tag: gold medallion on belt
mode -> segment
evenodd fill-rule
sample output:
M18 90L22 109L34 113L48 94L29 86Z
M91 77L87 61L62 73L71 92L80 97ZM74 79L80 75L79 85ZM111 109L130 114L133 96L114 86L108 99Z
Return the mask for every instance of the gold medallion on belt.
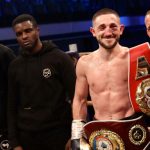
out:
M136 101L139 106L139 107L143 113L145 113L150 116L150 78L144 80L138 85L136 93Z
M93 150L104 150L102 149L109 150L125 150L124 142L123 141L120 136L116 133L112 131L105 129L100 129L102 130L95 131L91 133L89 140L90 146L91 146Z
M135 145L140 145L145 142L146 138L146 131L144 127L138 124L136 125L135 125L130 129L129 134L129 138L131 142Z

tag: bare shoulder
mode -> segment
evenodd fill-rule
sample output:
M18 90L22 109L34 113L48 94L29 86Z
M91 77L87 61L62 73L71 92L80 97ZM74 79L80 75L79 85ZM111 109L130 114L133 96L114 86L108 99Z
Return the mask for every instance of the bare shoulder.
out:
M129 52L129 48L124 46L121 46L122 49L124 53L128 53Z
M85 64L90 63L92 59L93 59L97 52L97 50L94 51L89 53L81 56L78 61L79 65L80 63L83 64L81 63Z
M128 57L129 52L129 48L127 47L121 46L121 56L124 57Z
M89 68L89 67L93 62L94 58L96 54L96 51L92 51L94 52L91 52L85 55L82 55L79 59L76 66L76 70L78 71L79 70L83 72Z

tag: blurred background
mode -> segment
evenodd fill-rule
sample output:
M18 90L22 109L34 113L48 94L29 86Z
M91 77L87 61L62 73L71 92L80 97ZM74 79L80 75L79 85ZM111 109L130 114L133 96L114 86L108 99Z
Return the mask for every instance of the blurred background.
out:
M98 10L105 7L111 8L117 11L121 17L121 22L125 25L125 29L124 33L121 38L121 44L130 47L140 44L144 42L149 41L149 39L146 34L146 31L144 23L144 18L146 11L150 9L150 0L0 0L0 43L4 44L11 48L18 54L18 45L11 27L12 20L20 14L25 13L29 13L35 17L40 27L41 40L51 40L55 42L62 50L67 51L69 50L70 45L75 44L75 46L79 52L93 51L98 48L96 40L94 39L89 31L91 24L91 19L94 13Z

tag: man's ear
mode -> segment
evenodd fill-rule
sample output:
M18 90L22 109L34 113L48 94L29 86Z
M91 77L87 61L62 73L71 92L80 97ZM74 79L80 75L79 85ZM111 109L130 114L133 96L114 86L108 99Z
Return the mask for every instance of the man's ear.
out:
M125 28L125 27L122 23L120 26L120 35L122 35Z
M95 31L93 27L90 27L90 31L95 38Z
M40 28L38 27L37 28L37 29L40 33Z

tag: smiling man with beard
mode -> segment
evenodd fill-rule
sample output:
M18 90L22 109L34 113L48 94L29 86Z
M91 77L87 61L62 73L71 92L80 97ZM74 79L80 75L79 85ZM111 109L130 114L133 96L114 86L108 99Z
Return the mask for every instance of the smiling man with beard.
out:
M97 40L99 45L99 48L88 55L82 56L78 61L76 68L77 79L76 82L75 93L73 101L73 112L72 133L72 150L86 149L90 149L89 147L94 150L107 148L108 149L117 149L124 150L124 142L127 144L130 143L128 139L129 131L123 130L127 128L132 128L131 132L133 131L133 127L135 127L137 120L143 125L144 123L142 117L139 118L140 114L136 113L131 103L129 92L128 80L128 76L129 52L129 48L123 46L119 44L120 37L123 33L124 27L120 22L120 18L117 12L111 9L105 8L100 10L95 13L92 19L93 27L89 28L92 34ZM90 94L93 106L95 112L94 117L94 121L85 125L87 114L87 100L88 94ZM126 148L139 150L139 148L133 144L132 146L128 145L125 145ZM86 139L86 141L89 141L90 146L83 142L83 136L90 139ZM128 140L123 142L121 138L125 136L127 133L125 140ZM86 136L82 135L83 129L85 130ZM118 133L118 131L124 131L123 134ZM147 128L143 129L148 132ZM128 125L124 128L124 124ZM143 136L138 133L141 138ZM100 147L96 147L97 144Z
M93 35L97 40L99 44L99 49L93 52L88 55L82 56L79 60L77 64L77 70L76 68L77 75L76 88L75 95L73 103L73 113L74 119L81 119L86 120L86 98L88 94L88 89L89 89L95 112L95 118L99 120L117 119L121 119L129 116L134 114L134 111L130 103L128 92L128 56L129 48L121 46L118 42L121 34L123 33L124 26L120 24L120 20L116 12L112 10L108 9L104 9L97 12L93 17L93 27L90 28L90 30Z
M13 29L16 35L17 40L21 48L21 54L11 64L9 68L8 77L8 131L10 143L14 150L65 150L66 143L70 139L71 133L71 123L72 119L71 106L71 100L73 99L75 83L75 78L76 80L74 65L70 57L64 52L58 48L55 44L50 41L41 41L39 35L39 28L33 16L26 14L22 14L15 18L12 24Z

